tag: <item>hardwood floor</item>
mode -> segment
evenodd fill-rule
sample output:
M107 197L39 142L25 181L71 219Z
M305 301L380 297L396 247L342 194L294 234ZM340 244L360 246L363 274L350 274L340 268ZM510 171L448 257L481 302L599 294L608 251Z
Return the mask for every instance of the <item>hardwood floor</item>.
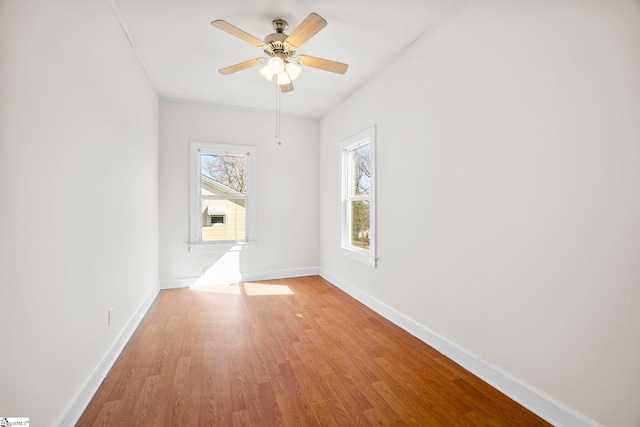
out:
M306 277L198 289L167 290L161 293L80 419L76 426L292 426L296 425L343 426L359 425L468 426L535 426L548 424L504 395L319 277Z

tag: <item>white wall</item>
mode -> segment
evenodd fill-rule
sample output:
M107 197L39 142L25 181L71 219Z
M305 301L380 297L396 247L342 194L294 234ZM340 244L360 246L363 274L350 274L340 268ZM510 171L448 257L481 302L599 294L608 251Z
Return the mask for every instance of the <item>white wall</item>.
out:
M280 147L275 140L275 116L271 114L160 100L160 214L159 218L160 278L163 286L179 286L192 281L182 279L201 276L204 268L213 267L209 275L212 281L222 277L265 277L304 273L318 267L319 260L318 213L318 138L319 122L315 120L283 116L281 120L282 135ZM255 249L239 252L190 252L187 245L189 234L188 198L189 180L189 153L190 141L211 142L255 146L257 150L257 243Z
M157 223L158 101L132 51L108 1L65 0L53 2L30 0L1 0L0 11L0 299L2 306L0 326L0 415L29 417L33 425L46 426L55 424L141 304L157 292ZM107 309L114 307L113 325L107 327Z
M640 3L636 1L571 1L557 2L489 0L469 2L466 7L321 121L320 215L321 269L330 276L410 318L473 355L607 427L640 425L640 369L640 190ZM339 141L373 124L377 125L379 268L372 269L339 255Z

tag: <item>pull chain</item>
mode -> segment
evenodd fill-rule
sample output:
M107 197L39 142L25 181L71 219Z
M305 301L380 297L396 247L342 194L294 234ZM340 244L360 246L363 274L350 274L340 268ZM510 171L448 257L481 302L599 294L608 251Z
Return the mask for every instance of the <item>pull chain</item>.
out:
M278 145L282 145L280 132L281 132L280 128L281 106L281 98L280 100L281 92L278 84L275 85L276 89L276 125L275 136L276 140L278 143Z

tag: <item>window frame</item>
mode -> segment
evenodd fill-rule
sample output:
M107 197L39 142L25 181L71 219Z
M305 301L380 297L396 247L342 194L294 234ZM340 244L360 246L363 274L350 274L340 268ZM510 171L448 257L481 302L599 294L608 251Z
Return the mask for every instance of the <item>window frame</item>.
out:
M343 255L372 267L377 268L377 246L376 193L376 127L372 126L344 140L339 144L341 155L341 242L340 251ZM369 146L369 161L370 183L368 196L359 196L350 194L355 184L350 173L349 160L349 152L368 144ZM369 249L364 249L351 244L351 201L368 200L370 215Z
M226 144L207 142L191 141L190 148L190 164L189 177L190 181L189 196L189 241L188 245L190 251L235 250L251 249L255 247L256 237L256 190L257 154L256 147L252 146ZM202 241L203 216L201 210L201 154L237 154L246 155L247 163L246 168L247 178L247 187L245 199L246 227L244 240Z

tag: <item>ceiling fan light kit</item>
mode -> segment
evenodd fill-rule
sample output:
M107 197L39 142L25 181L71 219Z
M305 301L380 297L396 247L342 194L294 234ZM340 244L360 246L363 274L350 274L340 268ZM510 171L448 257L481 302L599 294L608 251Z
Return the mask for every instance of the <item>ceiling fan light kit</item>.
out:
M259 69L259 73L268 81L271 82L273 78L274 73L271 68L267 65Z
M292 81L289 76L286 72L282 72L278 74L277 84L281 86L290 84Z
M301 74L302 72L302 68L296 64L292 62L288 62L285 67L288 74L292 81L296 80Z
M293 90L292 82L298 78L302 71L300 65L307 66L344 75L348 68L347 64L306 55L297 55L297 50L312 37L327 25L327 21L315 13L310 13L296 29L289 35L285 34L289 24L284 20L277 18L272 21L272 26L275 32L266 36L263 41L222 20L217 20L210 22L213 26L256 46L264 51L268 58L257 58L220 69L220 73L226 75L261 64L267 63L258 71L266 80L272 81L275 74L277 78L277 82L282 92L288 92Z

